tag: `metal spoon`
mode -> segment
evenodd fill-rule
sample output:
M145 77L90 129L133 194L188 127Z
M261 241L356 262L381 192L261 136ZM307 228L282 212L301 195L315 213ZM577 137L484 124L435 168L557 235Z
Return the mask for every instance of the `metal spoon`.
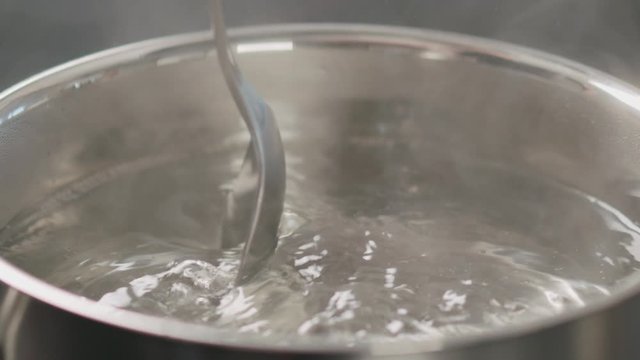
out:
M211 16L218 59L228 87L239 111L251 134L251 141L240 172L233 185L233 190L229 195L226 219L223 226L222 239L223 247L230 247L245 243L236 283L242 283L251 278L274 252L277 242L277 232L283 209L285 186L285 160L283 147L279 131L270 107L244 78L235 60L228 41L224 20L222 0L211 0Z

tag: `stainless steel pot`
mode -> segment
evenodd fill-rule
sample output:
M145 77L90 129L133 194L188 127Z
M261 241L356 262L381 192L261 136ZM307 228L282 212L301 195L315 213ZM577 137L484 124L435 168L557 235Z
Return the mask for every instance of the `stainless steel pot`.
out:
M433 166L475 158L549 177L609 202L633 219L640 219L640 207L633 192L640 179L640 100L634 89L575 63L502 44L444 34L385 28L344 26L294 26L245 30L236 33L241 44L239 57L248 74L275 109L289 153L301 158L302 171L314 176L310 191L330 191L333 185L353 182L352 167L378 166L411 158L412 165L431 167L445 183L451 172ZM193 34L140 43L96 54L45 72L4 92L0 97L0 224L5 224L23 210L72 183L110 169L115 177L124 165L176 155L187 156L215 147L243 129L219 76L211 77L214 61L206 34ZM0 261L0 278L3 282L0 334L4 359L273 359L348 358L431 359L640 359L640 349L633 336L640 328L640 304L638 276L631 274L613 295L551 318L453 338L351 347L314 338L284 346L264 337L235 334L218 329L112 308L46 284L47 263L27 269L5 260ZM377 151L345 160L339 146L353 141L366 144L375 124L386 126L385 139L407 145L402 159ZM559 247L566 250L598 242L585 231L584 237ZM332 162L311 161L313 154L336 150ZM310 44L324 52L287 52ZM425 106L442 114L445 122L425 115ZM331 52L357 42L353 52ZM371 122L357 121L363 111ZM244 150L240 144L229 157ZM313 134L312 140L294 135Z

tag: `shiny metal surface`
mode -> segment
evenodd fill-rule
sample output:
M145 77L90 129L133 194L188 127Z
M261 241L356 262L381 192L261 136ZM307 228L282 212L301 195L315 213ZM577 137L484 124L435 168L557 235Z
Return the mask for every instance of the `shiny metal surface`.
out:
M277 244L277 232L283 208L286 180L285 157L281 137L272 110L244 77L237 64L227 37L224 16L223 0L211 0L211 14L217 53L220 65L227 84L241 115L251 134L251 142L239 174L228 197L227 217L222 230L222 246L233 247L245 242L245 247L238 272L237 282L246 281L256 273L273 253Z
M244 59L249 76L264 75L256 79L257 89L268 88L268 100L276 106L285 99L315 106L315 117L328 116L325 105L312 103L320 97L334 99L399 99L419 113L419 104L437 104L438 109L454 112L451 121L438 124L424 120L401 134L416 159L432 160L430 154L458 159L471 155L504 164L513 164L559 180L604 199L637 220L640 216L633 190L640 178L638 137L640 126L633 90L597 73L596 82L589 70L570 62L541 60L536 54L489 42L480 48L460 37L395 29L404 41L388 37L389 29L332 26L291 32L293 28L269 31L258 30L248 39L278 39L299 46L312 42L336 47L355 40L368 43L367 51L376 51L376 45L393 43L398 52L407 53L403 66L389 68L384 56L365 62L358 55L345 59L315 56L288 62L286 57L248 56ZM202 72L211 67L205 35L164 39L114 50L54 70L3 93L0 103L2 124L0 142L4 206L0 210L0 222L5 223L19 211L67 183L102 169L170 150L186 153L201 151L203 145L220 143L238 128L231 100L212 95L224 93L224 82L205 82ZM328 358L477 359L636 359L640 355L634 347L633 334L640 330L640 319L634 316L639 306L637 277L631 285L600 301L540 322L457 338L422 342L400 342L394 347L347 348L320 342L283 347L249 336L238 337L212 329L109 308L47 285L5 261L0 261L0 279L26 295L12 289L3 294L3 349L6 359L77 358L226 358ZM283 123L283 133L312 129L317 134L349 134L342 130L349 121L310 122L293 118ZM334 140L315 148L304 142L288 145L305 154L333 148L345 138L328 136ZM291 66L299 60L319 71L292 75ZM447 59L452 65L430 70L423 59ZM607 91L620 98L619 102L596 100ZM494 72L492 66L497 63L514 68L514 72ZM339 87L322 70L330 67L340 80ZM99 141L116 135L124 141L117 143ZM257 70L266 65L275 70L266 75ZM152 59L158 67L140 67ZM306 91L297 91L303 81ZM175 67L176 61L189 61Z

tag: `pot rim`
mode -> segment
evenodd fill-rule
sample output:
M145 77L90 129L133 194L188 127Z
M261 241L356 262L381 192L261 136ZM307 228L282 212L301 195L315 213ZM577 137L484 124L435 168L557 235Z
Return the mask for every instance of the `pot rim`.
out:
M26 295L73 314L102 323L148 335L193 343L246 350L315 353L349 353L361 351L377 355L391 354L395 355L446 350L529 335L550 328L568 324L614 307L640 293L640 273L635 273L625 278L625 284L608 296L593 300L583 307L566 310L556 315L498 327L480 332L446 337L430 337L419 340L401 339L381 342L374 338L367 342L352 344L320 337L299 337L287 344L283 336L246 334L178 320L148 315L109 306L56 287L28 273L0 257L0 281ZM376 44L395 45L401 48L424 48L428 44L441 47L448 44L504 61L547 69L554 74L561 73L590 90L606 92L640 113L640 92L632 86L601 72L569 60L534 50L497 41L437 31L373 25L324 23L326 24L293 24L250 27L232 30L231 35L237 39L249 38L253 41L261 39L286 39L296 44L311 40L329 44L344 43L346 37ZM88 55L52 68L29 78L0 93L0 112L29 96L52 90L63 91L101 78L106 70L112 67L148 62L150 58L161 58L166 51L186 46L211 44L209 52L213 53L211 32L204 31L158 38L117 47ZM10 111L8 116L0 117L0 124L13 118ZM44 98L32 106L46 102ZM402 36L402 41L398 42L396 36Z

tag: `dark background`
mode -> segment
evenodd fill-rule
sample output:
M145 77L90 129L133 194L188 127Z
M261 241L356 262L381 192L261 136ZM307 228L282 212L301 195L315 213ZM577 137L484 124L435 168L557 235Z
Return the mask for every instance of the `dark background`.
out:
M395 24L441 29L506 40L560 54L602 69L635 84L640 86L640 0L227 0L227 9L230 25L317 21ZM165 35L207 29L206 0L0 0L0 88L4 88L19 80L46 68L85 54L129 42Z

